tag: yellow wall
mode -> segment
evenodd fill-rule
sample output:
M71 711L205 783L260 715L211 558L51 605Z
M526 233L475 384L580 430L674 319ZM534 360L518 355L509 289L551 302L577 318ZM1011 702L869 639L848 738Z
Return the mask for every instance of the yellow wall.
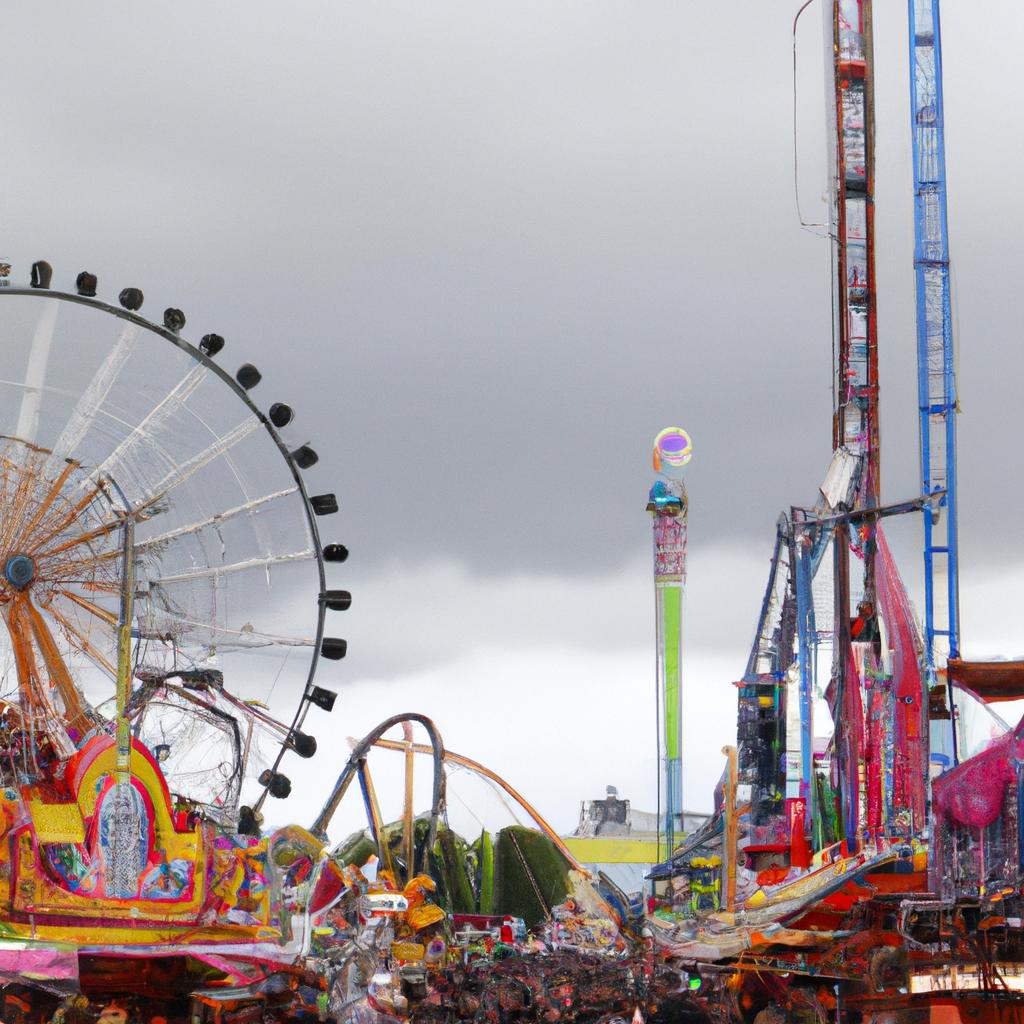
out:
M580 838L568 837L563 840L575 858L585 864L651 864L660 863L669 856L666 844L662 842L659 847L654 840L619 838Z

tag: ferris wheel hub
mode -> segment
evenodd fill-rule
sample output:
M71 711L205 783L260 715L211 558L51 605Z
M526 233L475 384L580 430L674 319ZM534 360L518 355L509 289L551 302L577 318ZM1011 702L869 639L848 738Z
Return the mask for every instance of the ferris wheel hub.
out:
M35 562L30 556L23 554L17 554L8 558L4 567L4 574L7 581L16 589L23 590L31 583L35 575Z

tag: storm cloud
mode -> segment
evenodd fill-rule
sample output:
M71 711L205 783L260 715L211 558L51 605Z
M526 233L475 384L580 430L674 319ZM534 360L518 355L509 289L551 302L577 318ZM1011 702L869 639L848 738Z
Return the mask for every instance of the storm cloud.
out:
M827 241L797 224L794 199L791 3L388 1L378 3L13 5L4 11L0 254L19 267L46 257L63 288L88 267L108 299L129 284L145 289L149 316L180 305L192 339L214 329L227 338L222 364L256 363L265 375L254 399L295 405L294 442L311 441L322 459L307 475L313 491L336 490L343 507L324 538L348 543L354 556L333 579L356 594L350 619L332 627L350 638L351 657L324 680L354 694L343 730L359 734L416 693L471 746L462 676L467 658L526 666L564 696L554 712L536 713L519 784L538 788L565 748L555 739L567 718L591 735L600 719L564 666L609 653L622 672L600 692L653 728L653 636L645 504L652 435L675 422L693 434L687 648L707 669L715 744L728 741L732 686L745 661L778 511L812 501L830 452L832 338ZM1023 154L1013 71L1024 13L1012 4L950 2L943 6L951 231L960 351L962 523L965 623L981 622L996 593L1015 601L1024 541L1014 413L1024 362L1015 313L1024 207L1011 182ZM905 6L876 5L878 237L884 491L892 501L916 494L917 431ZM797 114L800 199L808 220L823 219L824 120L820 14L812 7L800 22ZM578 784L602 791L609 754L584 747ZM482 699L494 706L516 699L515 675L499 669ZM919 573L914 533L898 541L912 582ZM551 814L571 819L572 799L550 790ZM471 754L485 760L496 739L482 736Z

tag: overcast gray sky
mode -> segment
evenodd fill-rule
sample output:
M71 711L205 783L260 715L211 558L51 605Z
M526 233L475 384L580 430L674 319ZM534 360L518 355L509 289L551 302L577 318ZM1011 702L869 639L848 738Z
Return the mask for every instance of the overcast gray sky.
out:
M743 670L778 510L812 500L830 454L831 352L826 242L798 227L793 204L791 28L796 2L381 2L13 5L4 10L0 254L18 265L47 257L65 288L84 267L98 273L103 297L138 284L154 320L168 304L185 309L190 339L215 329L226 337L225 366L252 360L265 374L255 399L296 406L295 440L311 440L322 460L307 476L314 491L336 489L343 508L325 532L352 547L352 559L332 580L354 590L354 610L333 626L352 643L349 660L323 674L344 696L325 732L362 734L382 716L413 706L434 712L452 747L504 771L562 827L573 824L576 801L614 781L639 804L653 801L653 628L645 499L653 434L676 422L691 431L696 453L690 468L692 570L687 599L687 805L707 807L733 721L732 679ZM1023 487L1013 418L1024 368L1015 310L1024 206L1011 185L1024 157L1015 76L1024 11L1009 2L949 2L944 5L950 217L960 349L965 646L986 653L1024 651L1013 615L1024 552ZM905 4L877 4L879 304L884 485L892 501L915 493L917 441ZM820 14L813 6L800 23L799 147L804 214L822 219L824 124ZM344 750L326 751L292 803L301 819ZM908 524L895 543L917 572L917 524Z

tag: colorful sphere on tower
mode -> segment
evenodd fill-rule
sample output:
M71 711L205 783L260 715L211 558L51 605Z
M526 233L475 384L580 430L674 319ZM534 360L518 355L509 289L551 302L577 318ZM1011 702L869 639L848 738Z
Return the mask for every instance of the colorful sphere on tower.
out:
M681 479L682 470L692 457L693 451L692 442L686 431L678 427L670 427L661 431L654 440L653 453L653 464L655 471L671 479Z

